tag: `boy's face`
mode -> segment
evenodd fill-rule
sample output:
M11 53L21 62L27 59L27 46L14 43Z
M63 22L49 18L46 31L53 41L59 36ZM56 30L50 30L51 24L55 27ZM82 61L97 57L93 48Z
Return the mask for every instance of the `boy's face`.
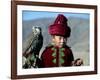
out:
M66 40L63 36L59 36L55 35L53 37L52 35L52 40L55 45L55 46L60 47L62 47L66 41Z

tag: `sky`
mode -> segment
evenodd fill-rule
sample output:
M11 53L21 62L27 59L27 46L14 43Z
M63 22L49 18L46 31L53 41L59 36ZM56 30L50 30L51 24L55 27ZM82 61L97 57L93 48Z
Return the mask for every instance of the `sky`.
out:
M44 18L53 17L57 17L58 14L62 14L66 16L67 17L77 17L82 18L89 19L89 14L87 13L72 13L64 12L66 13L62 12L64 13L58 12L52 12L38 11L31 11L23 10L22 13L22 19L25 20L32 20L40 18Z

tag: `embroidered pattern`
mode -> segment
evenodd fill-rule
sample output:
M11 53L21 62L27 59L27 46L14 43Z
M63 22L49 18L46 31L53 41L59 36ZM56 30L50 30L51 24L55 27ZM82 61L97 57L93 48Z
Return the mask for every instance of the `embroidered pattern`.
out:
M56 48L53 47L52 49L54 52L53 51L52 56L55 58L51 61L55 64L56 64L56 50L57 52Z
M58 59L59 63L59 67L60 66L65 62L63 58L65 55L64 56L64 51L65 49L64 48L60 48L59 51L59 61ZM56 58L57 54L57 49L53 47L52 49L54 52L53 51L52 55L54 58L52 61L55 65L57 61L56 59L58 58Z
M56 58L51 61L56 64Z
M65 49L64 48L60 48L59 51L59 66L60 66L65 62L63 58L65 55L64 56L64 51Z

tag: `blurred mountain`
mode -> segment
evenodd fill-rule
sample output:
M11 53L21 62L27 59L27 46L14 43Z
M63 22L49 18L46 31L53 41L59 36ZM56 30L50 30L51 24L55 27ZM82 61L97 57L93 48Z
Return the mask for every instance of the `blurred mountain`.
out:
M89 21L88 19L80 18L73 17L69 17L68 20L68 25L70 26L71 30L71 35L69 39L68 38L68 42L67 44L72 47L71 48L73 51L74 57L75 55L76 59L78 54L78 57L87 58L86 60L84 58L85 62L87 63L85 63L86 65L89 64L89 61L86 61L90 59L89 58L89 28L90 24L89 26ZM45 46L46 46L51 42L50 35L48 33L48 26L52 24L53 24L53 23L55 19L56 18L40 18L40 19L25 21L22 22L23 27L22 28L23 32L22 30L23 40L23 46L25 46L25 39L26 41L28 37L32 31L32 27L35 26L41 27L42 29L43 38L44 38L43 44L43 48L42 48L40 53L42 53L43 49L44 51ZM88 57L84 57L84 55L86 56Z

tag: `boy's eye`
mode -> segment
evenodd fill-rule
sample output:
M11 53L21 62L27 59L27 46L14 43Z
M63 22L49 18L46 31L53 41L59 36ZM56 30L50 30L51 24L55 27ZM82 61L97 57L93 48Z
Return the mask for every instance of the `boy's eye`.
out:
M61 37L58 37L58 39L61 39Z
M59 37L59 39L63 39L63 37Z
M62 37L58 38L61 39L62 39Z

